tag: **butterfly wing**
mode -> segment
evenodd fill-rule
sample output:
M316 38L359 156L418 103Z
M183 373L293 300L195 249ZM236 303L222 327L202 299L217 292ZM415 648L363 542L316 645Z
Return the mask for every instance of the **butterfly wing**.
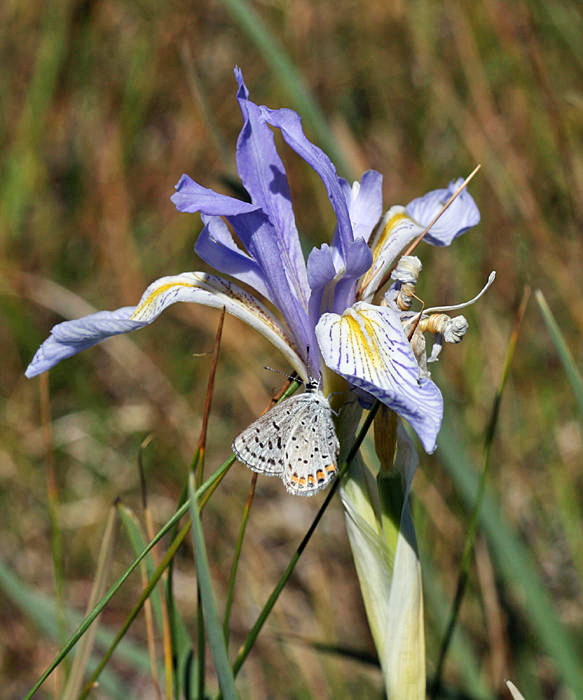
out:
M302 411L302 399L306 395L302 395L290 398L275 406L268 412L259 418L235 438L232 444L232 448L238 460L254 471L268 475L281 475L284 467L283 459L285 442L296 420L297 413Z
M302 394L303 401L296 414L288 437L284 445L282 479L287 491L292 494L310 496L327 487L330 482L337 474L337 456L339 452L339 444L332 419L332 413L327 399L320 393Z

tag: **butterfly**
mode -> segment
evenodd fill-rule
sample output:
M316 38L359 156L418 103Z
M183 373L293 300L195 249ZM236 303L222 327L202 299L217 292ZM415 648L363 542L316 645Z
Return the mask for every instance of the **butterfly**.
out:
M306 391L302 394L284 400L254 422L234 439L232 448L238 460L254 471L271 476L280 476L288 492L294 495L310 496L327 487L337 474L337 458L340 447L332 418L332 410L327 399L319 389L319 382L311 377L306 384Z

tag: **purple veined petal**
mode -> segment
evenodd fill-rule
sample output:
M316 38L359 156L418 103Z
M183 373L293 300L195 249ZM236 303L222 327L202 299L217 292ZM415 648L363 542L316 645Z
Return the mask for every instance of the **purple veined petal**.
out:
M364 239L357 239L348 246L347 252L346 267L342 264L342 260L336 258L334 249L326 244L312 250L308 259L308 277L312 293L310 299L309 313L311 321L315 325L323 312L330 311L340 313L354 302L354 294L355 282L369 267L372 259L372 255Z
M318 320L326 308L331 308L333 303L333 289L331 290L332 296L329 300L324 300L324 291L334 279L336 275L336 270L332 254L332 250L328 244L324 244L319 248L314 247L309 254L307 266L308 279L311 290L309 302L309 318L314 327Z
M184 173L175 187L176 193L171 196L171 200L180 212L192 213L201 212L208 215L235 215L254 211L259 209L259 205L246 202L221 194L200 185Z
M333 233L332 252L336 267L338 272L343 265L345 274L334 290L334 301L325 310L340 313L355 301L356 279L366 273L370 267L373 259L370 250L366 244L374 227L378 222L382 212L382 175L376 171L370 170L364 173L360 182L355 181L352 186L345 180L339 179L348 206L354 238L354 242L347 244L343 260L338 250L338 226Z
M124 307L113 311L101 311L76 320L59 323L52 328L50 336L46 339L38 349L25 372L26 378L31 378L57 365L61 360L66 359L110 337L140 329L148 323L130 319L135 307Z
M437 246L446 246L451 244L453 240L464 233L470 228L478 224L480 220L480 213L474 200L466 187L456 198L425 235L424 241ZM423 228L429 224L433 218L456 190L462 185L464 179L460 178L449 183L448 188L435 190L411 201L406 207L407 213L417 221Z
M423 227L407 213L406 209L398 204L391 207L385 215L370 244L372 251L373 259L372 264L360 282L359 287L360 298L365 301L371 301L385 275L404 248L410 243L423 231Z
M238 137L236 153L238 171L244 186L254 204L259 206L269 219L281 243L282 261L287 266L290 282L295 288L297 297L302 299L306 306L309 293L305 263L295 222L290 191L284 166L275 146L274 136L261 115L259 107L249 99L249 94L240 69L235 67L235 75L238 85L237 97L244 121L243 127Z
M371 251L366 242L363 238L356 238L348 247L346 257L346 268L342 277L336 286L334 293L334 298L331 310L335 313L339 314L354 303L355 297L356 281L370 268L373 257Z
M343 187L347 200L354 239L363 238L367 243L373 230L378 223L382 215L382 187L383 175L373 170L367 170L359 181L354 182L352 188L346 180Z
M79 319L58 324L52 329L51 334L40 347L26 371L26 377L32 377L49 369L61 361L114 335L139 329L152 323L169 306L178 302L189 302L226 310L230 314L242 320L260 333L276 347L304 380L308 379L308 371L305 364L297 352L292 339L284 326L265 306L252 295L222 278L200 272L186 272L181 274L161 278L149 285L137 306L123 308L113 311L101 311Z
M324 314L315 328L320 350L326 366L344 377L352 384L370 393L409 422L417 434L425 450L430 453L434 451L443 415L443 399L440 391L433 381L421 377L416 359L405 335L398 315L390 309L359 302L341 314Z
M258 264L269 293L269 297L280 311L292 332L296 346L304 357L309 347L311 357L310 364L315 375L319 373L320 364L316 349L316 342L313 327L308 317L307 301L296 296L297 289L289 278L289 268L285 265L282 243L275 233L272 224L261 211L227 217L234 230L246 247L251 256Z
M203 215L202 220L205 225L198 237L194 248L199 257L219 272L226 274L250 286L269 301L273 301L261 269L255 260L237 246L227 226L221 217Z
M267 123L280 130L284 139L293 150L299 155L313 168L323 181L333 208L337 218L339 246L343 258L348 244L354 240L348 207L340 179L332 162L324 152L308 140L303 131L300 116L291 109L285 108L273 110L264 106L260 107L261 113Z

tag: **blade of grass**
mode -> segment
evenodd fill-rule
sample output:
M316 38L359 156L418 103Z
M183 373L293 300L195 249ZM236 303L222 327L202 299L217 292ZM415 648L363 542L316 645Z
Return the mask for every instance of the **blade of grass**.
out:
M119 513L132 547L135 554L139 555L147 545L147 541L140 527L137 516L126 506L122 504L118 504ZM176 627L181 644L186 643L190 649L192 644L188 630L182 618L177 613L176 618ZM160 592L155 590L152 594L151 599L156 620L160 628L162 628L161 597ZM145 561L148 579L153 575L155 568L155 563L151 556L147 554ZM180 651L181 647L180 644L176 651ZM176 539L173 536L171 540Z
M165 597L160 597L161 626L163 641L166 698L171 698L174 685L174 676L171 634L168 611ZM142 505L148 539L152 540L154 536L154 529L152 517L148 504L146 479L143 464L143 451L150 441L149 436L140 446L138 453L138 466L140 478ZM155 644L151 622L151 604L149 598L144 607L149 647L152 660L152 675L155 687L160 694L157 676L157 670ZM157 547L153 547L151 554L154 565L158 565ZM145 586L147 581L142 581Z
M82 692L79 697L82 700L87 697L94 687L100 674L105 667L118 645L125 635L132 623L139 613L144 603L148 598L157 584L168 565L190 530L190 521L187 521L167 550L164 556L154 572L147 585L143 590L123 625L105 654L102 660L85 685Z
M235 700L239 697L235 688L233 671L230 664L213 594L212 582L209 569L199 511L200 509L196 494L194 477L193 473L189 477L189 499L192 524L192 533L196 564L198 585L205 619L209 645L215 664L219 684L223 697L229 700Z
M156 607L157 618L160 625L162 617L160 594L155 590L144 606L148 652L150 659L150 672L157 699L161 700L161 693L158 676L157 656L154 636L152 608ZM135 553L139 553L145 544L145 539L142 535L138 520L130 510L124 506L118 505L118 509L122 522ZM146 585L153 566L150 554L142 562L140 567L142 582L142 587ZM138 539L144 543L136 547L135 543Z
M192 654L192 639L182 618L177 610L168 611L171 616L172 646L175 666L174 678L183 678L185 674L188 656ZM143 550L147 542L136 515L127 506L119 505L120 516L129 538L133 551L137 555ZM162 630L162 619L161 596L159 590L155 588L150 598L158 626ZM145 560L147 579L151 578L155 569L155 564L150 554ZM177 530L169 540L174 540Z
M573 357L567 345L564 337L548 305L544 296L540 290L535 290L535 297L554 346L560 359L578 404L580 410L583 415L583 379L576 365Z
M28 700L40 687L46 679L71 650L99 614L148 553L163 536L171 530L174 526L189 510L189 501L182 505L159 531L156 536L111 587L98 603L90 614L84 618L69 640L25 697ZM235 461L235 456L231 455L205 482L198 490L198 497L208 498L209 492L212 493L213 488L224 476Z
M117 517L117 510L114 503L110 509L103 536L97 563L95 578L87 608L89 612L103 593L110 570L112 557L115 541L115 529ZM66 686L61 700L75 700L78 696L93 648L96 634L98 629L98 624L94 624L81 641L74 659Z
M469 570L472 558L480 511L485 492L486 482L491 462L490 457L492 445L498 422L499 412L502 398L514 356L522 322L530 294L530 288L526 287L514 323L513 330L508 344L503 368L498 389L495 397L489 424L485 437L483 463L477 495L470 516L455 594L451 609L450 616L439 654L430 695L431 699L437 697L440 691L441 678L447 654L465 591L469 575Z
M225 608L223 627L223 632L226 646L228 646L230 617L234 594L237 571L247 524L254 495L258 474L253 472L251 480L248 496L242 516L240 529L236 544L229 580Z
M572 559L581 577L583 573L583 543L581 539L580 528L583 512L577 490L568 469L562 470L551 470L550 476L554 486L558 503L558 516L561 521L571 552ZM574 394L580 410L583 414L583 380L563 335L542 293L537 289L535 296L548 331L556 351L560 359Z
M234 19L262 55L266 63L289 94L293 106L303 117L306 123L310 125L319 143L348 179L354 179L354 175L331 133L325 118L305 82L284 48L274 39L274 35L265 25L257 11L244 0L223 0Z
M198 446L196 452L197 458L196 481L197 487L201 485L204 475L204 464L208 424L210 414L221 339L226 309L223 307L220 317L215 338L204 406L202 423ZM205 677L206 663L205 656L206 652L204 612L199 580L197 581L197 640L198 662L197 670L198 676L197 690L199 699L205 697ZM193 468L192 473L196 473Z

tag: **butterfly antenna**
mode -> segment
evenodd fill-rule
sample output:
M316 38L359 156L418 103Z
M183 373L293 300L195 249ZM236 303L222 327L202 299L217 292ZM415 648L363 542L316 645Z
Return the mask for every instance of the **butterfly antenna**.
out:
M264 369L285 377L290 381L294 381L304 385L304 382L295 371L290 374L281 370L273 368L268 366L264 366Z

